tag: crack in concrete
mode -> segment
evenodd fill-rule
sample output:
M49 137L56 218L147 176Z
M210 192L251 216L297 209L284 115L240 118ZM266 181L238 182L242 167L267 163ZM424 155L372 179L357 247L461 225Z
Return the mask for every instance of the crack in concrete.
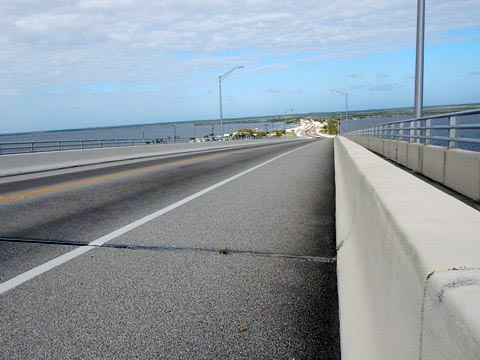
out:
M464 266L460 267L455 267L443 270L433 271L428 274L425 279L424 289L422 302L420 330L419 354L419 360L422 360L423 348L424 326L424 318L426 298L428 285L430 278L437 273L456 271L480 270L480 268L476 267L471 267Z

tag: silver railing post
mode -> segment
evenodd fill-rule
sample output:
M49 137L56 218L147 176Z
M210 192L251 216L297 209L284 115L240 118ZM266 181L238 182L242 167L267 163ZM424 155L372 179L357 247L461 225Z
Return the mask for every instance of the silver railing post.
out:
M404 130L403 131L404 125L404 123L402 122L400 123L399 124L399 135L398 140L401 141L403 140Z
M432 119L429 119L425 120L425 145L432 144L432 138L431 140L432 134Z
M449 117L449 126L450 124L449 133L449 138L450 138L448 147L451 148L456 148L457 146L457 141L451 139L456 139L458 136L458 128L457 130L458 122L458 117L456 116L453 116Z
M410 121L409 124L410 129L409 132L410 137L408 141L412 143L415 142L415 138L413 137L415 134L415 128L414 130L415 125L415 121Z
M31 151L33 154L34 150L34 142L31 142Z
M415 121L416 125L415 128L416 126L416 141L417 143L421 143L421 137L420 139L421 133L421 129L419 129L421 126L421 120L417 121Z

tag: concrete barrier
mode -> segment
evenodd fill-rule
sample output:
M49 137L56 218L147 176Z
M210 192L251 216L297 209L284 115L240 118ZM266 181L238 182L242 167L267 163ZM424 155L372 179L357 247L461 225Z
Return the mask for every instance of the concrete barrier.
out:
M446 148L438 146L428 145L424 145L422 152L422 168L421 173L427 177L436 181L440 183L444 183L445 173L445 164Z
M403 166L407 167L408 161L408 143L404 141L398 141L397 144L397 157L396 161Z
M375 152L381 155L383 155L384 151L384 144L385 140L380 138L376 139L374 150Z
M272 144L272 142L285 141L303 141L300 139L267 139L263 140L244 140L224 142L193 143L191 144L157 144L127 147L120 147L96 149L73 150L22 154L8 155L4 155L0 156L0 176L8 176L81 166L125 160L135 159L179 153L185 153L196 151L235 147L241 146L264 145Z
M480 201L480 152L475 152L457 149L446 150L445 167L445 173L444 184L449 187L459 192L476 201Z
M480 231L480 215L477 211L343 137L336 137L335 142L337 261L340 313L342 359L390 359L480 359L480 315L478 311L480 278L480 243L477 238Z
M388 159L389 159L396 162L397 160L397 153L398 141L396 140L390 140L388 146L388 151L387 155Z
M373 148L373 146L375 138L369 137L367 137L368 141L367 144L367 148L370 150L374 149Z
M412 170L416 172L421 172L422 166L422 161L423 149L424 145L416 143L408 143L407 146L407 167Z
M385 139L383 141L383 150L380 154L387 158L389 157L390 145L392 141L393 140Z
M359 137L355 137L351 139L361 145L391 160L442 184L480 203L480 152L476 152L457 149L447 149L442 147L394 140Z

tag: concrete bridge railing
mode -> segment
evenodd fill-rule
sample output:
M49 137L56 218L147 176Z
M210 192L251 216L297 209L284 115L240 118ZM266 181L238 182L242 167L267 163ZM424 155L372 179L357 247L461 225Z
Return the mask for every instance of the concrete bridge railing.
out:
M480 359L480 313L477 308L480 303L480 216L479 212L372 153L360 145L340 136L335 139L337 247L342 359Z
M430 145L394 140L361 136L348 136L348 138L370 150L413 171L423 175L470 198L475 201L480 202L480 152Z
M164 155L202 151L249 145L255 145L270 144L276 141L300 141L299 137L288 139L279 138L277 139L237 140L227 141L220 141L200 143L174 144L156 144L132 146L103 148L58 151L3 155L0 156L0 177L24 174L83 166L126 160L140 159Z
M367 128L354 131L346 134L347 137L370 150L452 189L480 203L480 109L462 112L426 117L418 119L409 119L384 123Z

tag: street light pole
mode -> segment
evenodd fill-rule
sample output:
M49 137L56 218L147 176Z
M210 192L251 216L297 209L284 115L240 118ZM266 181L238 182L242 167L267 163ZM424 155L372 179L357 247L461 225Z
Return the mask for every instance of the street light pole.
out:
M219 97L220 117L220 131L222 138L223 136L223 112L222 93L222 81L227 77L234 71L238 69L244 68L244 66L238 66L223 74L218 77L219 85Z
M345 96L345 131L347 134L348 130L348 126L347 124L348 116L348 93L339 91L337 90L332 90L330 91L335 92L341 95Z
M218 81L219 79L219 95L220 113L220 133L223 137L223 111L222 92L222 76L219 76Z
M423 115L423 93L424 71L424 41L425 19L425 0L418 0L417 5L417 22L416 45L416 61L415 84L415 117L420 119Z

